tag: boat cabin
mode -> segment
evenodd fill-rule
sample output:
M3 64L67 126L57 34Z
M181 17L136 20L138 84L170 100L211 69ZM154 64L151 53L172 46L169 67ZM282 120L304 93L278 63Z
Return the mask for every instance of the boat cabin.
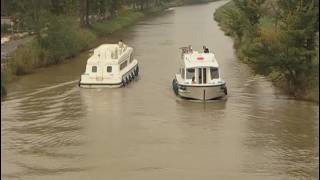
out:
M182 57L183 59L183 64L180 69L181 80L186 84L204 85L207 84L214 84L218 81L220 81L220 77L219 66L217 62L213 53L200 53L196 51L192 51L194 52L184 53Z
M106 44L98 47L99 48L94 49L92 56L89 58L87 62L85 74L89 74L92 77L107 76L111 76L117 74L118 74L123 70L133 61L133 57L132 48L128 47L125 45L122 46L124 47L120 47L116 44Z
M192 46L180 48L182 49L182 64L178 74L176 74L175 79L173 79L172 84L175 94L183 98L197 100L204 100L202 101L217 99L221 98L227 95L227 90L225 81L221 79L218 63L213 53L210 53L208 49L204 46L204 52L193 51L191 47Z

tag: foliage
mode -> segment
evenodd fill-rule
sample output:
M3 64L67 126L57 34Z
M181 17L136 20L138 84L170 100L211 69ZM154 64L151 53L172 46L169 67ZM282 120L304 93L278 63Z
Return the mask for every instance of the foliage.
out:
M240 11L243 15L249 22L251 26L254 26L258 24L261 16L262 14L262 10L261 6L264 2L266 0L234 0L235 5Z
M319 30L318 24L319 20L319 1L297 0L276 0L271 13L262 9L266 1L252 1L236 0L233 2L229 3L217 11L215 16L225 30L229 31L229 34L234 37L236 41L235 46L239 55L254 67L257 73L267 75L275 81L281 81L282 86L291 94L298 96L302 96L317 100L319 95L313 92L319 89L319 73L318 69L319 67L318 44L319 38L318 34Z
M1 34L11 33L10 32L10 25L5 24L1 24Z
M47 64L52 64L57 63L66 58L74 56L82 50L88 47L93 41L95 37L90 31L83 29L79 28L79 25L71 18L66 17L62 18L59 16L55 16L50 22L47 29L46 36L41 39L41 46L46 52L47 58Z
M232 8L234 4L233 3L229 3L231 4L227 6L223 9L221 9L221 12L217 11L216 20L221 21L219 20L224 19L224 26L227 27L228 35L231 35L236 38L237 42L235 43L237 44L241 41L244 34L244 23L242 22L246 22L246 20L239 10L233 10Z

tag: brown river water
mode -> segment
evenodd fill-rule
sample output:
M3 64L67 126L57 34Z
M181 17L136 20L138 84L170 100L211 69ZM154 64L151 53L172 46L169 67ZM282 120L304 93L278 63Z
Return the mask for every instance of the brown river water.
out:
M184 180L241 179L246 180L255 179L317 179L319 174L318 168L319 156L318 142L319 136L319 114L318 105L308 102L295 100L285 95L275 88L266 78L254 75L250 69L235 57L232 40L224 35L213 18L213 11L227 1L220 1L207 4L178 7L167 11L159 16L146 18L136 25L115 34L104 42L115 42L120 38L135 49L135 56L140 62L140 78L128 86L120 89L79 89L78 82L80 75L84 70L88 51L71 61L39 70L33 74L22 77L8 87L9 94L1 104L1 178L6 179L25 179L29 180L48 179L86 180L90 179L131 180ZM202 45L206 45L215 52L221 67L222 76L226 80L229 94L227 99L204 103L181 100L173 94L171 83L178 67L180 54L178 47L193 44L193 49L201 49Z

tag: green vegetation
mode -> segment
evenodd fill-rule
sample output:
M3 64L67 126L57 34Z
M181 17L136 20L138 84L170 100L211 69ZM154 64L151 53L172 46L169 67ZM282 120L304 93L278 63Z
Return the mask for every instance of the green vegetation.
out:
M10 31L10 25L5 24L1 24L1 35L6 34L8 34Z
M215 14L215 18L220 24L225 33L233 37L237 54L239 58L254 68L257 73L268 76L276 85L281 87L290 94L298 98L315 101L319 101L319 56L318 52L319 48L319 29L318 25L319 19L319 1L297 0L288 1L286 0L274 0L270 1L262 0L257 1L245 0L235 0L228 3L217 10Z

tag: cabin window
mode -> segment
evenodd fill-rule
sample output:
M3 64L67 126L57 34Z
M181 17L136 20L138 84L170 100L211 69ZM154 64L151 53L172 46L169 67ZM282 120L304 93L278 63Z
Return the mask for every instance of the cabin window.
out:
M219 73L218 68L210 68L210 71L211 79L218 79L219 77Z
M186 72L186 79L191 79L195 77L195 69L193 68L188 68Z
M112 66L107 66L107 72L110 73L112 72Z
M95 73L97 72L97 66L92 66L92 72Z
M202 84L203 77L202 74L203 76L202 72L202 68L198 68L198 82L196 83Z
M127 65L127 61L123 61L125 62L121 63L120 68L120 70L124 69Z
M203 84L206 84L207 82L207 69L205 68L203 68Z

